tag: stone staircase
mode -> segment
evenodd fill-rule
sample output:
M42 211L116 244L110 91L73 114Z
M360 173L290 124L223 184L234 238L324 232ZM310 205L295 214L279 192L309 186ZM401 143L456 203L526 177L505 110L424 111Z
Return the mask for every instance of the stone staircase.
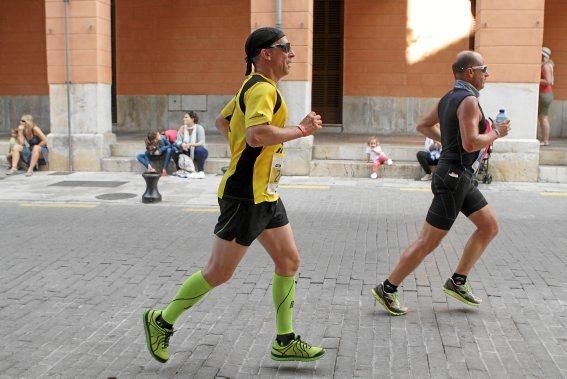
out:
M365 150L367 135L347 134L330 131L317 134L314 138L310 176L319 177L331 176L336 177L369 177L371 170L370 164L366 162ZM423 139L419 137L381 137L381 148L389 155L394 162L392 166L381 166L378 177L391 178L417 179L424 174L416 160L416 152L423 147ZM143 133L125 133L117 135L117 142L111 146L112 157L102 159L102 170L110 172L142 172L143 168L137 161L135 156L144 150ZM553 139L552 145L540 148L539 182L567 183L567 139ZM220 174L222 167L228 165L230 155L228 146L221 135L217 133L207 132L207 147L209 151L209 157L206 163L206 172L210 174ZM0 164L6 165L5 153L8 149L8 136L0 136Z
M540 146L539 182L562 183L567 183L567 139L551 139L551 145L547 146Z
M311 165L311 176L368 177L371 171L370 164L366 162L365 150L367 135L351 135L328 132L315 136L314 141ZM395 163L390 166L383 166L379 172L379 177L415 179L422 173L414 155L422 147L421 138L403 137L390 137L382 139L382 147ZM102 160L102 167L104 171L115 172L124 171L142 172L142 166L136 161L135 156L144 150L143 135L127 134L117 137L117 142L111 146L112 156ZM206 162L205 172L212 174L220 174L222 167L228 165L230 154L227 143L220 134L207 133L207 148L209 152L209 157Z
M365 149L368 136L355 134L321 133L314 137L310 176L359 177L369 177L371 170L371 164L366 161ZM423 173L416 159L416 152L422 148L423 144L422 139L418 137L384 137L380 139L382 150L395 162L390 166L384 165L379 168L378 177L391 178L418 179Z

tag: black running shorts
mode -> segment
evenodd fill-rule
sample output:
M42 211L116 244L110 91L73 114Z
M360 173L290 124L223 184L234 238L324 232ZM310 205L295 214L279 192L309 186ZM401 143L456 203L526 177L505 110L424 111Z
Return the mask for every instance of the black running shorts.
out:
M449 165L443 164L439 164L432 178L431 188L434 196L426 218L426 222L437 228L445 230L450 230L460 211L467 216L483 208L488 204L486 200L475 184L473 175L471 172L460 169L454 169Z
M256 204L250 201L237 200L224 198L224 199L219 198L220 214L217 225L215 226L214 233L221 239L229 241L235 240L239 245L249 246L264 230L283 226L289 223L284 205L281 198L274 202L264 202Z

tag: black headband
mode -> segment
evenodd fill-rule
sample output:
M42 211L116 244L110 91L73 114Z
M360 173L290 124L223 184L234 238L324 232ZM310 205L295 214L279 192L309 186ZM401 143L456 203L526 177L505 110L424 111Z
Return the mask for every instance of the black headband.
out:
M262 27L251 33L248 37L245 44L245 50L246 56L245 60L247 64L246 73L245 75L249 75L252 70L252 66L253 58L257 56L262 49L270 47L275 42L286 35L279 29L271 27Z

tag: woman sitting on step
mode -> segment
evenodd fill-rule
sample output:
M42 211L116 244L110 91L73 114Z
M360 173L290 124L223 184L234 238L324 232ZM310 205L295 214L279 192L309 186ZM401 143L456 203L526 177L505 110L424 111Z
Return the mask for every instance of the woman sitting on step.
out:
M178 131L176 145L181 154L185 154L192 158L195 164L197 173L191 177L198 178L205 178L204 165L208 156L208 152L205 146L205 132L204 127L198 124L199 118L196 112L192 111L187 111L184 115L183 121L184 125L180 126Z
M6 173L8 176L17 173L20 158L27 166L27 170L24 176L31 176L36 165L41 161L47 165L48 157L47 138L38 125L34 121L32 116L28 114L22 116L18 128L18 133L16 139L16 144L13 146L11 158L11 167Z

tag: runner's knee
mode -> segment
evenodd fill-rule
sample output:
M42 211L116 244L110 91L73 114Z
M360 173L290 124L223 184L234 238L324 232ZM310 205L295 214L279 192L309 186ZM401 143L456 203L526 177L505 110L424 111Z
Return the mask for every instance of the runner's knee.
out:
M499 227L497 222L495 219L491 219L486 222L480 225L478 229L480 229L478 230L492 239L499 233Z
M229 269L220 267L213 265L207 265L203 271L203 276L205 279L211 286L216 287L220 285L229 281L232 277L234 271Z
M431 238L427 238L426 236L420 235L417 239L415 243L416 249L416 251L420 256L425 257L428 255L439 246L440 242L440 240L433 239Z
M275 263L277 272L285 275L283 276L289 276L294 275L299 270L300 264L300 259L299 254L288 254L284 257L282 257Z

